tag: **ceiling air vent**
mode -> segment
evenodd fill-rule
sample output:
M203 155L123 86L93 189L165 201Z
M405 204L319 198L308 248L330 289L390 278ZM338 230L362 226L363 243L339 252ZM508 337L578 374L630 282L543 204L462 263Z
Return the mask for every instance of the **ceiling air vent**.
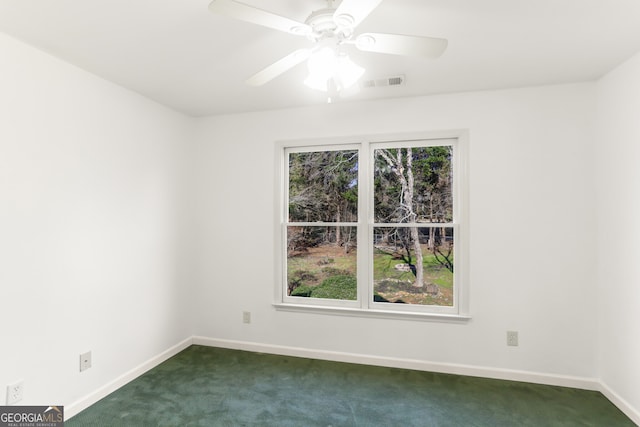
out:
M386 77L381 79L369 80L363 81L362 87L367 88L381 87L388 86L397 86L404 85L405 79L405 75L398 75L396 76Z

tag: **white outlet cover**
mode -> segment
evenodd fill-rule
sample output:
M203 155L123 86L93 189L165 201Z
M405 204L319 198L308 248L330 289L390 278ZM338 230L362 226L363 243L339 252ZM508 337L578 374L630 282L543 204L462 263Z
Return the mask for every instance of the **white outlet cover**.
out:
M81 372L90 368L91 368L92 364L92 358L91 353L90 351L80 355L80 372Z
M21 380L7 386L6 403L7 405L11 405L20 401L23 399L23 395L24 385L22 380Z

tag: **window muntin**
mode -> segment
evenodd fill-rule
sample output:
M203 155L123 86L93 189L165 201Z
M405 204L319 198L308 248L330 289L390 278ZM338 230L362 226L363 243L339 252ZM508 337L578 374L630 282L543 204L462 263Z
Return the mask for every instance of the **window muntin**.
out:
M413 138L393 141L389 138L346 144L334 143L306 145L302 143L280 146L280 157L285 170L281 187L284 194L282 229L283 260L280 271L277 304L305 305L323 307L353 308L359 311L458 315L466 313L468 292L462 280L466 278L466 241L464 237L466 218L460 215L466 193L466 164L458 133L455 138ZM419 246L422 257L422 286L417 286L418 265L416 251ZM407 207L407 187L413 185L412 210ZM313 288L330 288L339 287L327 293L319 290L312 295ZM402 170L402 176L394 168ZM344 245L346 235L349 243Z

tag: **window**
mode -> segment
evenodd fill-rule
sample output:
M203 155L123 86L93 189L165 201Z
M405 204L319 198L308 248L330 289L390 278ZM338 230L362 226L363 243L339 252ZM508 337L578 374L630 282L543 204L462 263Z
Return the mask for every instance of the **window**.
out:
M278 247L276 304L279 308L302 310L338 310L349 313L375 315L422 316L437 315L463 319L467 311L467 240L466 136L462 131L445 135L415 135L392 138L383 137L346 141L337 140L283 143L277 145L277 157L280 173L277 186L279 196L277 234Z

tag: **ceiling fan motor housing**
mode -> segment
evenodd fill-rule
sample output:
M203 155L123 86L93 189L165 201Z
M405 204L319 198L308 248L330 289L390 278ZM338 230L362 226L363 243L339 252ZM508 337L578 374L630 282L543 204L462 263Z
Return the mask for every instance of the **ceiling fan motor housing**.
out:
M342 14L334 17L336 8L324 8L313 12L304 22L313 30L309 36L314 42L328 38L336 38L339 40L344 40L350 38L353 33L353 27L354 20L350 15Z

